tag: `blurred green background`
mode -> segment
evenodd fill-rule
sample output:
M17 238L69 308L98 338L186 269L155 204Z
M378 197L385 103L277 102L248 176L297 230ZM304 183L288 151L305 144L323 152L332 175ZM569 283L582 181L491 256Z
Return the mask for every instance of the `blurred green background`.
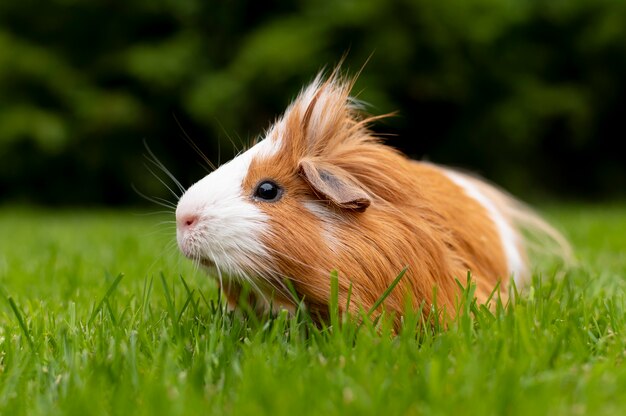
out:
M587 199L622 198L626 187L626 154L619 149L626 136L626 1L614 0L349 0L323 1L81 0L1 0L0 5L0 202L70 205L121 205L142 203L131 184L148 195L167 197L167 190L146 168L144 141L186 187L206 173L200 158L185 142L183 128L211 159L225 161L233 156L233 143L239 147L262 133L320 68L331 68L347 53L344 69L353 75L364 66L354 93L371 105L367 110L375 115L398 110L398 115L373 127L410 156L470 169L523 196Z

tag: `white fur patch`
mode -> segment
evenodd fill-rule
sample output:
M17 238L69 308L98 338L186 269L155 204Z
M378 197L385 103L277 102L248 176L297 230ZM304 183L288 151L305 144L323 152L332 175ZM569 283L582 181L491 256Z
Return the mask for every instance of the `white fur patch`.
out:
M350 85L337 79L324 80L322 73L319 73L313 81L305 88L300 93L297 98L287 110L283 119L288 119L292 112L297 111L302 117L309 107L314 103L309 115L307 131L307 137L312 138L316 137L323 133L328 125L335 123L339 112L347 105L348 108L355 109L359 107L359 101L345 96L346 90ZM313 138L311 142L316 142Z
M267 249L260 243L259 237L266 230L268 219L267 215L249 200L249 196L244 194L242 184L247 174L250 164L255 157L265 157L273 155L278 151L280 144L278 140L265 139L230 161L224 164L189 188L180 199L176 210L177 226L177 238L180 249L186 256L198 260L208 260L227 273L242 276L256 264L259 259L268 257ZM185 217L196 216L198 221L188 229L181 224Z
M518 279L524 278L525 265L518 247L518 235L511 225L494 202L480 191L478 187L469 179L461 174L450 170L444 169L444 173L454 182L465 190L466 194L474 199L482 205L487 211L491 219L495 225L499 234L507 261L509 274L513 275L515 282L519 284Z
M282 124L276 122L270 129L267 133L265 138L247 151L251 153L251 157L257 157L264 158L273 156L277 154L280 149L282 145L282 139L283 129Z
M308 127L308 132L314 132L319 129L323 122L322 118L328 99L328 94L326 93L318 94L321 84L321 80L320 75L302 92L296 103L300 105L301 107L300 111L303 113L310 105L313 100L317 95L317 101L310 116Z

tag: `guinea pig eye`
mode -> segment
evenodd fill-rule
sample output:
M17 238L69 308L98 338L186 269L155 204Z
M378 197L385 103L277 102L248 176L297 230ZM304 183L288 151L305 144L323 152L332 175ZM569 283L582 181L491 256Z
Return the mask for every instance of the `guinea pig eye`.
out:
M274 202L280 199L282 195L282 189L273 181L265 180L258 184L255 192L255 197L261 200L269 202Z

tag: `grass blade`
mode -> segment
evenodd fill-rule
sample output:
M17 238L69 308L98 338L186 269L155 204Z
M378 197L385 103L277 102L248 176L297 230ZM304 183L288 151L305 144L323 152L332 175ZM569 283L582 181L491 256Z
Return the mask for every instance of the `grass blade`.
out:
M175 307L164 275L161 271L160 276L161 280L164 290L164 295L165 297L169 315L173 325L175 326L176 333L179 333L178 328L179 330L178 324L177 315L175 311Z
M88 322L88 326L92 323L98 313L102 308L104 304L115 290L124 275L121 273L118 275L110 286L105 294L96 307L93 311Z
M392 291L397 285L405 274L408 269L407 265L398 275L385 291L383 293L375 303L369 310L367 313L367 317L370 318L373 313L384 301L389 295Z
M350 310L351 296L352 296L353 284L351 281L348 290L345 308L345 311L349 311Z
M329 310L331 325L334 331L337 331L339 326L339 311L338 288L338 270L332 270L330 276L330 295Z
M180 275L180 278L186 291L188 295L191 300L191 305L194 311L194 316L199 316L198 303L193 300L193 296L192 296L195 290L190 290L190 289L182 275ZM182 316L182 311L181 314Z
M181 320L184 313L188 307L190 303L193 305L194 305L193 301L193 297L194 291L191 291L189 294L187 299L183 305L179 314L178 313L178 317L177 321L179 324Z
M289 293L293 300L296 307L296 317L301 318L305 321L311 324L314 322L308 310L305 305L305 301L304 296L301 300L292 282L288 279L284 279L283 282L287 288Z
M153 284L153 276L151 276L149 282L147 276L144 280L144 284L142 296L142 304L141 306L143 322L147 321L147 316L149 301L152 292Z
M15 315L27 341L30 347L33 352L35 351L35 347L27 327L19 310L15 302L11 296L7 297L9 304Z

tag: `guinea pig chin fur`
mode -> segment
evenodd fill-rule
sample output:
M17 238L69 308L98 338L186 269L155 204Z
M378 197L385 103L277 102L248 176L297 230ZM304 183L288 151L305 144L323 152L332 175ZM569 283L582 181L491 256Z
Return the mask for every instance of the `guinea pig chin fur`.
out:
M529 209L493 186L472 176L432 164L410 160L375 137L367 126L378 117L362 117L358 102L349 97L352 81L341 78L336 71L325 80L319 75L296 99L260 141L189 188L179 201L176 213L178 245L186 256L203 264L214 264L220 276L230 276L220 283L229 300L236 304L242 279L249 282L255 296L265 304L293 306L285 281L289 280L299 296L316 316L325 317L330 294L330 272L337 269L339 278L339 304L343 309L351 292L349 308L354 312L371 307L400 272L407 266L406 274L384 302L384 308L400 317L407 305L429 308L436 301L452 317L460 294L456 279L464 283L469 271L476 286L475 297L485 303L494 291L505 299L511 277L521 286L529 276L529 263L523 229L544 236L566 253L568 244L557 232ZM255 198L255 191L261 182L270 180L281 188L281 197L271 201Z

